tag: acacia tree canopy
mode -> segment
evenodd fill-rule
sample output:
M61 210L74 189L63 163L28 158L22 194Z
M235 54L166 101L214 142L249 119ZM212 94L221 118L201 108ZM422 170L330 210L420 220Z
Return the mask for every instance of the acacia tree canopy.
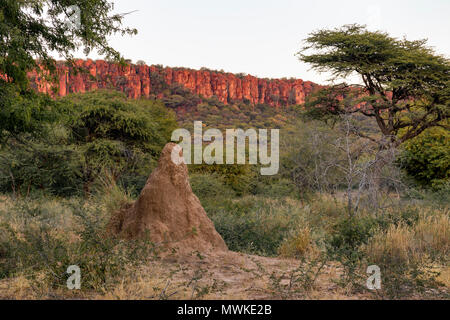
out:
M426 40L409 41L405 39L396 39L383 32L377 31L373 32L360 25L348 25L332 30L321 30L311 33L305 41L305 45L298 54L300 60L311 65L314 70L331 73L334 80L345 79L358 74L362 84L352 84L342 83L324 88L309 98L305 106L314 108L315 114L321 117L331 116L340 114L359 113L375 119L385 141L389 141L396 146L415 137L428 128L438 126L448 128L448 119L450 111L450 68L449 59L434 52L434 50L426 46ZM362 132L354 132L362 136L369 137Z

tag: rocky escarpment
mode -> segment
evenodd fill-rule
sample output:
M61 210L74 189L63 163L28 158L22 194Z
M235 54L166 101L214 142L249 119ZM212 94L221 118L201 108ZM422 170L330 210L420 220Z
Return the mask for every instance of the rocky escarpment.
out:
M182 85L193 93L209 98L215 96L222 102L226 104L241 101L253 104L266 104L274 106L300 104L305 101L305 97L319 86L311 82L298 79L262 79L249 75L235 74L218 71L212 71L207 69L195 70L183 68L172 68L153 65L151 66L130 64L123 66L101 60L75 60L76 66L83 68L86 72L77 72L60 61L57 66L58 74L57 86L51 84L36 72L29 72L29 78L33 87L40 92L49 93L64 96L69 93L84 92L104 88L114 89L125 92L128 97L136 99L142 97L148 98L153 94L161 98L164 94L162 88L176 84Z

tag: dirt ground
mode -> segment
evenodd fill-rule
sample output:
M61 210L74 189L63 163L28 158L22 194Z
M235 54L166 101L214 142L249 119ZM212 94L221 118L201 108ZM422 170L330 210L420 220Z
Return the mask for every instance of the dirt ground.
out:
M353 299L368 299L370 295L362 295L348 296L344 289L332 282L331 278L339 278L338 271L335 267L325 265L316 281L313 290L306 290L297 278L301 275L293 270L299 269L299 261L290 259L271 258L232 252L210 255L202 255L197 252L183 257L167 257L159 261L155 261L147 266L143 266L132 282L127 279L113 290L103 295L96 295L95 299Z
M315 273L321 265L304 265L300 268L302 262L292 259L271 258L232 252L204 255L194 251L192 254L183 256L170 256L148 262L131 272L117 284L101 293L73 291L60 289L56 290L36 291L30 281L22 277L0 281L0 299L7 299L130 299L134 300L185 299L217 299L221 300L242 299L326 299L337 300L360 299L376 299L381 297L368 291L359 293L352 292L336 283L339 278L341 270L334 264L324 264L312 287L308 281L315 277ZM448 284L450 272L446 270L443 274L442 280ZM421 299L417 296L411 299Z

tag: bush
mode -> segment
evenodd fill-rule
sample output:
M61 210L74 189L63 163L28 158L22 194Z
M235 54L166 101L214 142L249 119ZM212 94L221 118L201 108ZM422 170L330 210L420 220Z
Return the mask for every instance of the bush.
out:
M82 161L82 156L78 149L70 146L46 144L38 141L29 140L27 147L20 143L11 143L8 149L4 149L0 154L0 190L4 192L12 192L17 195L21 195L25 196L34 190L39 189L47 189L48 192L61 196L67 196L81 194L83 184Z
M110 173L116 181L122 181L129 189L140 190L143 180L147 178L155 164L160 152L166 143L170 141L172 131L177 127L174 115L159 102L147 100L128 100L123 93L100 91L67 96L57 101L59 123L45 126L45 130L41 130L39 135L32 136L23 134L9 140L7 145L0 150L0 190L5 192L28 193L30 189L43 189L56 195L69 196L78 195L82 193L89 194L96 179L106 171Z
M230 198L234 197L234 191L223 183L222 178L215 174L210 175L208 174L192 174L189 179L194 194L198 196L200 200L217 197Z
M284 197L295 196L297 192L297 191L294 184L289 180L285 179L276 179L275 181L271 181L269 180L267 184L265 184L263 188L261 193L267 196L269 196L275 198L279 197L283 198Z
M215 164L211 165L201 164L197 165L193 164L189 166L189 171L193 174L212 175L210 176L218 177L223 184L229 188L233 190L236 195L240 196L244 195L248 193L251 187L251 182L254 175L251 166L247 164L245 165L234 164L232 165L219 165Z
M120 141L130 147L135 147L156 156L170 139L172 131L177 127L174 114L168 110L159 102L148 100L128 100L123 93L104 91L95 91L87 93L70 95L60 100L70 115L69 126L73 133L74 140L78 143L86 143L101 139L105 140Z
M225 200L221 203L215 202L206 204L205 208L214 223L217 230L224 239L230 250L270 256L274 256L278 254L279 247L283 242L295 229L301 219L301 208L296 207L297 203L288 199L272 200L250 196L237 200Z
M418 291L423 292L426 288L433 287L438 285L437 278L439 274L432 263L437 260L429 255L438 252L439 256L448 254L448 236L450 229L449 221L447 217L442 220L435 220L429 217L424 220L419 222L415 227L410 227L404 224L395 225L391 225L387 231L377 231L364 249L364 253L367 254L367 258L368 264L374 264L380 267L382 279L382 292L390 298L396 298L408 296ZM439 221L445 224L436 230L429 229L437 226L435 222Z
M106 210L96 204L81 203L77 200L60 202L50 199L41 197L37 201L19 200L5 210L0 211L0 278L17 276L22 275L34 281L36 290L47 290L47 288L66 288L67 275L66 271L69 265L78 265L82 273L82 290L94 290L100 293L120 281L126 270L154 256L156 252L154 244L145 239L133 241L125 241L107 236L105 232L105 226L109 218ZM122 198L115 193L112 197L118 200ZM112 206L114 201L110 203L111 197L107 202Z
M343 218L338 221L334 227L334 231L331 236L329 243L332 249L333 250L342 254L350 256L355 254L360 246L366 243L371 236L372 229L374 228L375 224L374 220L370 218L363 218L353 217L351 218Z
M368 265L376 265L381 268L382 280L382 290L377 293L390 298L406 297L438 285L437 278L436 263L446 265L448 261L450 224L446 211L436 210L416 205L396 208L388 208L384 214L377 217L373 217L364 212L357 216L349 218L340 218L330 232L327 242L328 254L330 258L340 263L343 268L343 273L339 284L349 286L354 290L365 290L365 270Z
M405 144L404 149L399 161L403 169L418 183L422 186L437 189L441 188L449 181L450 175L450 135L447 130L443 129L434 128L423 133Z

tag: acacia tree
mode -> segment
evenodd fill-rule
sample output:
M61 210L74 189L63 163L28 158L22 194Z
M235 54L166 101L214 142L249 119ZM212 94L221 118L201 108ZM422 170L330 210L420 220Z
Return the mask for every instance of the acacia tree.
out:
M28 85L27 72L34 69L38 71L48 79L55 78L56 62L53 55L58 54L63 57L69 65L73 67L73 51L83 49L86 54L95 49L106 58L124 62L122 56L108 44L107 37L112 34L119 33L123 35L137 33L135 29L122 27L123 14L113 14L114 6L112 2L105 0L0 0L0 138L5 131L16 133L34 130L35 124L47 116L49 101L38 100ZM75 13L79 14L79 24L71 27L66 21Z
M354 84L340 83L323 88L309 98L306 105L314 116L325 118L346 114L359 113L367 117L374 118L382 134L381 139L355 127L354 133L377 142L384 147L396 147L404 142L417 136L428 128L439 126L449 129L448 120L450 109L450 65L448 59L435 53L433 49L426 46L426 40L409 41L405 39L398 40L381 31L371 32L364 26L354 24L331 30L321 30L311 33L305 41L305 45L298 54L300 60L309 64L318 72L331 72L334 83L340 79L344 80L357 75L362 82Z

